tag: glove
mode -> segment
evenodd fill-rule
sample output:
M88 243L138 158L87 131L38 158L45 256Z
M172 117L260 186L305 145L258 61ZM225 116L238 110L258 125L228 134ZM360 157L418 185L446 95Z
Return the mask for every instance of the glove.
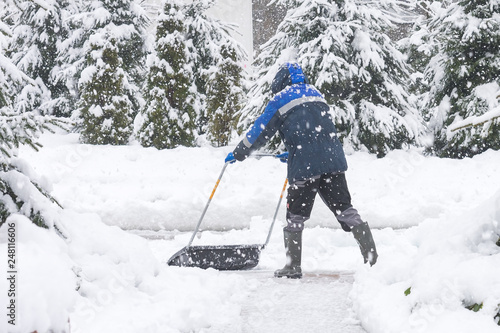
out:
M286 163L287 163L288 158L289 154L288 152L284 152L284 153L277 155L275 157L280 159L281 162Z
M230 162L231 164L236 162L236 160L234 156L233 152L230 152L225 159L225 163L226 163Z

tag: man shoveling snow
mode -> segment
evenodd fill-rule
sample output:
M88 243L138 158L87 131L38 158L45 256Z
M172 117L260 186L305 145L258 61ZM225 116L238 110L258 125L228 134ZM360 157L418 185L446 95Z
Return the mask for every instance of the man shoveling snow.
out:
M334 214L344 230L353 234L360 247L365 263L375 264L377 260L377 253L369 225L361 219L357 211L351 204L351 199L345 176L347 164L342 146L337 136L337 132L329 111L329 107L321 93L313 86L308 81L300 66L296 63L286 63L280 67L272 83L271 88L274 96L267 105L262 115L258 118L240 143L226 158L226 162L243 161L254 151L262 147L278 132L287 150L281 157L288 165L287 177L290 183L288 188L286 217L287 225L283 228L287 260L285 267L274 272L276 277L302 278L301 261L302 235L304 224L310 217L316 194L317 192Z

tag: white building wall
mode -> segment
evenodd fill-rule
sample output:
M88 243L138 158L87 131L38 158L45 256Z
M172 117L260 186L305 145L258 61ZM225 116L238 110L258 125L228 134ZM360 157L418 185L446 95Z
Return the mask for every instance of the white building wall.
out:
M209 14L215 18L225 22L234 24L238 26L233 37L240 42L247 52L249 63L251 63L253 54L253 42L252 19L252 0L217 0L216 4L213 8L209 10Z
M253 58L253 43L252 20L252 0L216 0L215 6L209 10L208 14L217 19L232 24L236 26L233 36L244 48L248 56L247 68L248 70ZM162 9L162 0L147 0L142 2L148 13L153 21L153 25L152 29L154 30L154 23L158 14ZM187 3L193 2L190 0L183 0Z

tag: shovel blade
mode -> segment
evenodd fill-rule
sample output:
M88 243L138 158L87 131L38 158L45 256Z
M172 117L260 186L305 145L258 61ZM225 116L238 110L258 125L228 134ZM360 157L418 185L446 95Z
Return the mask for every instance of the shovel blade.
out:
M220 245L216 246L191 246L183 248L172 256L167 262L169 266L190 267L196 267L204 269L211 268L219 270L245 270L253 268L258 265L260 252L263 245Z

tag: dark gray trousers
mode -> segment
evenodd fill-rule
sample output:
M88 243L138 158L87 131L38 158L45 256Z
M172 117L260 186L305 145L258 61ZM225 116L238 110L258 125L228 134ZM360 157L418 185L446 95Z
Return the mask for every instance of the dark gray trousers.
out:
M332 212L333 212L344 231L351 231L352 227L363 223L356 209L351 206L351 198L344 173L330 173L304 180L297 181L290 185L288 189L287 200L287 226L284 228L292 232L298 232L303 230L304 224L310 217L316 195L317 193Z

